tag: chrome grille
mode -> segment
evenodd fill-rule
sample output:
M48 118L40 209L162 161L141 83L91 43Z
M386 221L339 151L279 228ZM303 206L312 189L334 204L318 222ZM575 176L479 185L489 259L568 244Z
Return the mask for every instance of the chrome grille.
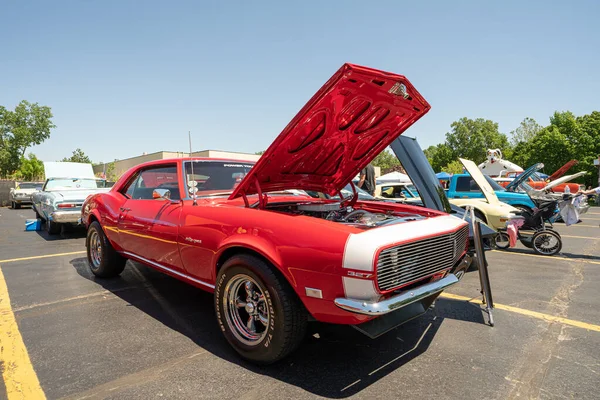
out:
M452 267L458 261L461 254L465 251L468 238L468 225L454 232L414 242L403 244L386 249L381 252L377 261L377 280L380 291L389 291Z

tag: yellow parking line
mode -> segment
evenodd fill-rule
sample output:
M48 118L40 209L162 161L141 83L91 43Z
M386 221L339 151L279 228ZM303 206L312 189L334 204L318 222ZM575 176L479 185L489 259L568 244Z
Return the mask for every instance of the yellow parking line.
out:
M585 227L593 227L597 228L600 226L598 225L588 225L580 223L581 224L575 224L570 226Z
M3 378L8 400L25 399L46 399L45 395L41 387L21 335L11 307L8 291L4 277L0 267L0 365L2 365L2 376Z
M562 235L561 233L561 237L571 238L586 239L596 240L600 240L600 237L588 237L580 236Z
M549 261L555 260L562 261L572 261L588 263L593 264L599 264L600 266L600 261L594 261L578 258L565 257L553 256L547 256L535 254L529 254L509 251L491 250L491 252L498 253L516 255L520 256L535 257L547 259Z
M83 254L87 252L85 251L78 251L74 252L59 253L44 255L38 256L34 256L19 258L0 260L0 263L7 263L20 261L24 261L36 259L40 259L54 257L65 256L70 255Z
M527 316L538 319L544 320L548 322L557 322L562 324L593 331L600 332L600 325L596 325L584 322L551 315L501 304L494 304L494 308ZM473 303L481 304L480 300L454 294L443 292L440 297L457 300L466 301Z

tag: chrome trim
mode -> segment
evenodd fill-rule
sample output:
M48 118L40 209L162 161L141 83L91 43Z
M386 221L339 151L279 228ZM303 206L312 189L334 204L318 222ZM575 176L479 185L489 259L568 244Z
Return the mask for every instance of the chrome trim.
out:
M129 252L124 251L120 253L122 254L138 260L142 262L163 270L192 281L209 288L213 289L216 287L213 285L205 282L192 277L188 275L164 266L140 256L134 254Z
M336 298L334 302L339 307L347 311L355 313L373 316L381 316L397 309L418 301L442 291L458 282L459 278L455 274L451 274L439 280L404 292L379 302L367 302L359 300L343 298Z
M50 221L58 223L73 223L77 224L81 216L81 209L71 211L55 211L50 214Z

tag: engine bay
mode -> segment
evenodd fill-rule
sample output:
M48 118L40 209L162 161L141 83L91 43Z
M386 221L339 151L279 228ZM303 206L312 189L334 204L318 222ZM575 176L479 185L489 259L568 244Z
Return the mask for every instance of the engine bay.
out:
M352 206L346 206L340 202L307 202L305 203L271 203L265 208L275 211L283 212L298 215L304 215L353 226L360 228L365 229L386 225L426 219L423 215L395 210L379 211L370 211L360 208Z

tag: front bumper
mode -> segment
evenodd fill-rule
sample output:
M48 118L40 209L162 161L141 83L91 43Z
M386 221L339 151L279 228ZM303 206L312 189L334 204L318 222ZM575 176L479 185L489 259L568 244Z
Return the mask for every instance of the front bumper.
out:
M338 307L350 312L367 315L375 317L384 315L439 293L458 282L462 277L471 263L472 259L469 255L466 255L453 272L441 279L400 293L386 299L376 302L347 298L336 298L334 302Z
M13 201L18 204L32 204L32 201L30 197L14 197L12 201Z
M50 214L50 221L57 223L66 223L79 224L81 216L81 210L77 210L75 211L55 211Z

